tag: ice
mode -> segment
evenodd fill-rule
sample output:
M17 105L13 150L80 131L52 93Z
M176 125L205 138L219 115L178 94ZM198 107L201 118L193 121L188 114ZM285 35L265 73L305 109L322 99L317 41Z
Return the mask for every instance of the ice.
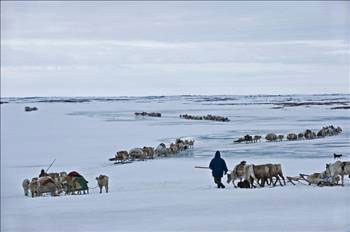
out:
M334 162L333 153L343 153L343 160L350 160L350 110L330 110L338 104L350 104L350 94L334 95L236 96L201 96L97 97L66 98L6 98L7 104L1 104L1 231L290 231L349 231L350 225L350 178L345 178L345 187L316 187L301 184L253 189L234 189L232 184L225 189L216 189L209 170L193 168L195 166L207 166L216 150L220 150L230 170L242 160L252 163L281 163L285 176L294 176L302 173L323 172L326 163ZM89 195L32 198L24 196L21 184L23 179L37 176L41 169L46 169L56 157L56 161L49 171L55 172L76 170L86 177L92 190ZM196 139L193 150L175 157L135 162L123 165L115 165L107 159L114 156L116 151L145 146L156 146L161 142L168 144L179 137ZM246 134L263 135L271 132L282 134L302 132L306 129L317 130L330 124L343 127L343 132L336 136L310 140L277 142L269 143L264 141L252 144L233 144L233 140ZM228 117L230 122L197 121L181 119L179 115L185 113L199 115L213 114ZM95 177L101 174L109 175L110 181L110 193L98 194ZM341 102L334 105L319 105L272 108L282 102ZM163 113L161 118L135 117L133 113L141 111ZM24 112L24 106L37 106L40 110L33 112Z

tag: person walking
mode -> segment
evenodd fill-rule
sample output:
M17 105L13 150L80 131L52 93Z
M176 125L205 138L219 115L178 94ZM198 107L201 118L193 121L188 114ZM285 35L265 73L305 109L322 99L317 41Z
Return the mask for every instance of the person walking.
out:
M214 181L218 188L225 188L225 186L221 183L221 179L223 176L223 174L226 174L228 170L226 165L225 160L220 157L220 152L218 151L216 151L215 156L211 161L209 165L209 167L212 171L212 174L214 178Z

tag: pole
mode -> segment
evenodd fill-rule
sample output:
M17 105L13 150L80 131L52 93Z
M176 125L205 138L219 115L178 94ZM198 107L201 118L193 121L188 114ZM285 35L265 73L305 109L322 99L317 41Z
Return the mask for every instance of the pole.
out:
M54 159L54 160L47 169L46 172L48 171L51 166L52 166L56 159Z
M196 166L193 168L204 169L211 169L209 167L203 166ZM228 170L228 172L231 172L231 170Z
M206 169L211 169L208 167L200 166L196 166L193 168Z

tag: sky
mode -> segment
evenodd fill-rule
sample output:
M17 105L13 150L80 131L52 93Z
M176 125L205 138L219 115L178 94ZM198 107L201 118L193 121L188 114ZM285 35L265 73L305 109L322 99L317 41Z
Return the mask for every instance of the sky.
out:
M179 1L167 2L125 2L119 1L91 2L75 1L45 2L33 1L5 2L1 1L1 96L128 96L200 94L210 95L231 94L295 94L350 93L350 1L333 2L321 1L300 2L284 1L249 1L245 2L233 1L228 2L206 1L183 2Z

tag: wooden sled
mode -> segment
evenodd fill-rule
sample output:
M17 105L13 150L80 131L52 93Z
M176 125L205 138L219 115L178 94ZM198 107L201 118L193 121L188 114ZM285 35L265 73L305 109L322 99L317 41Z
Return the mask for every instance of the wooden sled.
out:
M128 161L117 161L113 163L115 164L125 164L132 163L132 161L130 160L126 160Z
M313 181L312 182L310 181L306 178L304 178L310 175L304 174L299 174L300 178L305 181L310 185L315 184L320 187L327 186L342 186L341 184L335 183L334 183L328 179L324 178L317 178Z
M299 176L293 177L289 176L285 177L287 178L287 182L289 182L293 184L293 185L297 185L292 181L300 182L301 179L303 179Z

